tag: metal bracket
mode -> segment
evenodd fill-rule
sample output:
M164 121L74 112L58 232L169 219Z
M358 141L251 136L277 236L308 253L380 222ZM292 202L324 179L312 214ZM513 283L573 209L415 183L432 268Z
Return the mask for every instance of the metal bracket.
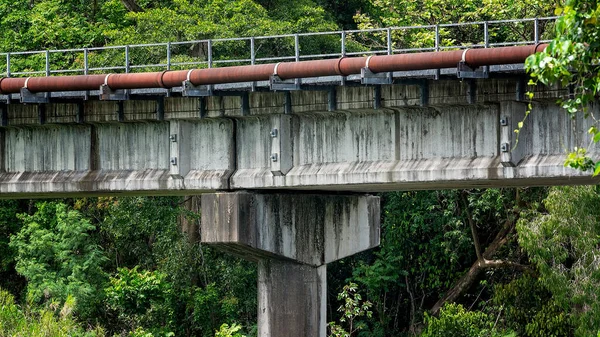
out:
M462 61L458 63L457 68L457 78L488 78L489 76L489 72L487 68L488 67L484 67L472 68L464 62Z
M278 75L271 75L269 81L270 89L276 91L284 91L301 90L301 79L291 79L285 80L281 79Z
M516 87L516 101L520 101L521 102L525 101L525 94L527 86L526 82L526 78L521 77L517 80Z
M331 111L335 111L337 108L337 98L336 89L337 88L333 87L328 90L328 111L333 112Z
M249 93L244 91L240 97L240 108L242 116L248 116L250 113L250 106Z
M8 125L8 108L7 104L0 104L0 126L4 127Z
M197 86L193 85L190 81L186 80L182 82L182 96L193 97L207 97L213 95L213 85L203 85Z
M164 100L164 96L160 96L156 98L156 117L158 121L163 121L164 119L165 107Z
M41 125L47 124L46 123L46 105L44 104L38 104L37 108L38 112L38 120Z
M384 84L392 84L393 80L392 73L388 72L378 73L373 73L368 67L362 67L361 70L361 84L383 85Z
M121 100L120 99L117 103L117 112L116 110L117 116L117 120L120 122L124 122L125 118L124 111L124 102Z
M50 99L50 93L48 92L33 93L31 92L26 88L21 88L20 91L20 99L21 103L32 103L37 104L48 103Z
M84 118L84 103L83 102L79 102L78 101L77 106L76 122L79 124L80 124L84 123L85 119Z
M468 79L467 99L468 104L475 104L477 101L477 83L474 79L470 79L469 81Z
M207 107L207 98L205 97L199 97L198 100L198 107L199 117L201 118L205 118L208 112Z
M100 100L113 101L124 101L129 99L129 90L113 90L107 85L104 84L100 86L100 93L99 98Z
M289 91L285 91L287 92L284 92L284 113L287 114L291 114L292 112L292 103L291 94Z
M373 109L375 109L376 110L381 108L381 102L382 98L381 87L380 85L377 85L373 87Z

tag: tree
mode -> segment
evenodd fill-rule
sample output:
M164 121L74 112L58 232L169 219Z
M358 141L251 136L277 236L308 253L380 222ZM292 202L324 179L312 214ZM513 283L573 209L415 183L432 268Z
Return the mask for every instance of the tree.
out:
M66 301L69 296L73 296L77 302L76 312L85 318L91 318L96 311L103 298L103 287L107 277L106 273L102 270L102 266L106 259L101 248L95 241L91 234L96 228L78 212L69 208L66 204L58 202L42 202L37 204L37 211L32 215L22 214L18 216L23 222L23 227L16 236L11 237L10 246L17 251L16 271L28 280L27 288L28 294L34 301L38 302L54 300L60 302Z
M596 101L600 80L598 73L598 61L600 57L600 6L596 0L567 0L564 6L556 8L556 14L562 15L557 21L555 26L556 36L544 51L531 56L526 61L526 67L532 77L530 85L541 83L547 85L559 84L572 90L572 94L558 101L572 118L582 114L586 118L592 118L595 125L589 129L591 140L590 144L600 142L600 130L597 125L596 118L590 110L590 105ZM567 157L565 165L586 171L593 170L594 175L600 174L600 161L596 161L589 157L585 147L576 147ZM532 93L529 98L534 98Z
M551 292L556 303L570 313L577 337L596 335L600 330L600 301L598 297L600 293L600 238L600 195L596 186L584 186L580 187L554 187L544 202L547 212L532 211L527 218L519 220L517 227L520 244L527 253L539 272L539 281Z
M553 12L553 3L543 0L528 0L524 1L502 0L469 0L465 1L457 0L431 0L421 1L399 0L369 0L370 8L369 12L357 13L354 17L360 29L367 28L416 26L433 25L448 23L471 22L545 16ZM481 44L484 40L483 24L440 28L440 46ZM433 48L435 44L435 28L430 28L393 31L393 49L426 48ZM532 24L517 23L489 26L489 36L490 42L518 41L533 40L534 29ZM373 35L373 40L378 40L381 45L385 44L387 37L385 33ZM546 26L544 22L540 27L540 34L544 33ZM365 39L356 35L355 39Z

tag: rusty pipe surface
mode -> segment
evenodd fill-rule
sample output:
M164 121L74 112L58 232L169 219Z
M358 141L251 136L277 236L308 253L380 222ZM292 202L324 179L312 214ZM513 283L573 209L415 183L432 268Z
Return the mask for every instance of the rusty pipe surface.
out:
M202 85L247 82L269 80L272 75L278 75L281 79L286 79L341 75L345 76L360 73L362 68L367 68L374 73L385 72L435 69L456 67L461 61L474 68L478 66L523 63L528 56L546 48L546 44L480 49L469 49L452 51L430 52L363 57L344 57L336 59L315 60L217 68L122 74L60 76L21 78L0 78L0 94L18 93L25 86L33 92L96 90L103 84L107 84L110 89L169 88L179 86L187 79L194 85Z

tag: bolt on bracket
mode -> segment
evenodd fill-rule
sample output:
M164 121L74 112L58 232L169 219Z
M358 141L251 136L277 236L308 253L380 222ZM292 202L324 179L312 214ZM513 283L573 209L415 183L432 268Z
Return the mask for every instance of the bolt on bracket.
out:
M196 86L192 84L189 80L182 81L182 96L191 97L207 97L213 95L213 85L202 85Z

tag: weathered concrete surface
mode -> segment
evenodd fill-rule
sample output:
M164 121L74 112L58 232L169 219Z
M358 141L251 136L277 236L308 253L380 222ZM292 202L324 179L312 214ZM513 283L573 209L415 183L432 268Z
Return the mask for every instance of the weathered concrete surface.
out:
M379 226L380 220L379 197L358 195L297 194L275 193L223 192L202 194L202 241L240 255L246 259L279 258L315 266L319 266L379 245Z
M429 106L421 106L420 87L413 85L390 85L381 87L381 109L373 109L374 87L336 86L336 111L327 111L331 104L327 91L292 91L287 112L284 93L254 92L249 94L249 109L241 109L240 96L216 96L205 98L169 97L165 99L160 121L155 100L126 102L84 101L81 109L74 103L49 103L42 111L38 105L8 104L1 110L8 111L7 126L0 129L0 198L70 196L96 194L196 194L209 191L245 189L320 190L370 192L389 190L575 184L598 182L587 174L563 167L565 153L576 146L587 146L589 122L579 119L571 120L553 101L565 92L554 88L537 88L534 108L519 136L518 145L513 131L524 115L526 104L516 101L516 81L512 79L478 80L477 96L473 97L465 81L429 81ZM592 156L597 154L594 146L589 150ZM598 104L590 108L598 114Z
M256 192L219 192L202 194L201 205L202 215L201 238L203 242L258 263L258 335L262 337L285 336L289 337L326 336L326 264L342 258L379 245L380 235L380 198L367 195L303 194Z
M285 336L290 337L304 337L309 336L326 337L327 318L326 307L326 266L317 267L274 260L260 260L258 267L258 336L265 337Z

